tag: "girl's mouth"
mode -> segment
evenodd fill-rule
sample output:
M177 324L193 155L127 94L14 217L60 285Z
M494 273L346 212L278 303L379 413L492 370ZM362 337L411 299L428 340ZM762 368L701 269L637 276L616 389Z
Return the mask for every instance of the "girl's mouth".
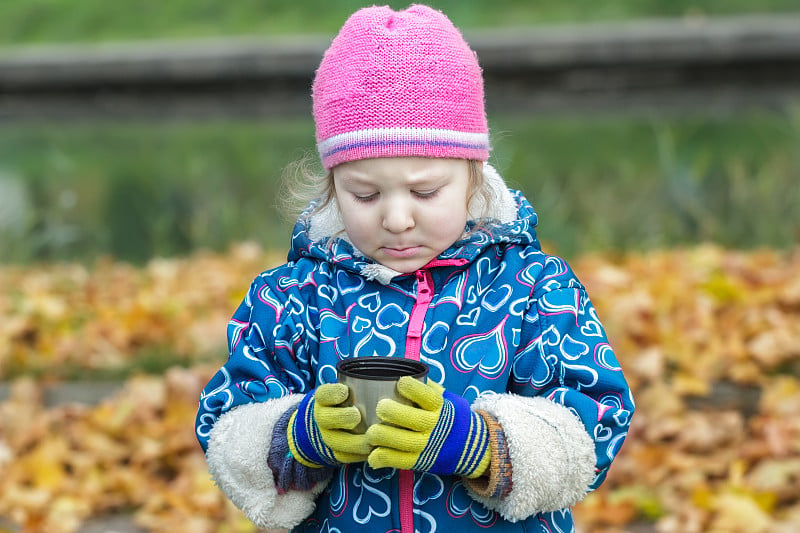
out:
M411 246L413 247L398 248L394 248L384 247L383 250L386 254L392 257L399 258L405 258L414 256L419 250L420 246Z

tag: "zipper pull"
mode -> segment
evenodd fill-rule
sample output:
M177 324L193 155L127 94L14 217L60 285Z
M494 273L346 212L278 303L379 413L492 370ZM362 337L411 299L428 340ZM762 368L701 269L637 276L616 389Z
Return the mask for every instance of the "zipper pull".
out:
M416 272L417 283L418 285L418 300L421 296L426 300L430 292L430 285L428 277L429 273L423 270L420 270Z

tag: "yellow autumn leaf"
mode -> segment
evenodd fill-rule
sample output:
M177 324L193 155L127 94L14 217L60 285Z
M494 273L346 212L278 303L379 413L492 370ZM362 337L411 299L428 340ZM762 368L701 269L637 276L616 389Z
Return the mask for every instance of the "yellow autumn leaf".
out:
M709 533L766 533L771 531L774 521L758 504L753 498L746 495L731 493L724 493L716 497L713 505L715 516L708 529Z

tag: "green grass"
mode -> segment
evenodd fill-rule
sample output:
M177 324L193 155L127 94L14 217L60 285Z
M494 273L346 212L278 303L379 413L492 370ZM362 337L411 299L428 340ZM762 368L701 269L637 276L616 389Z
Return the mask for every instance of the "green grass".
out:
M510 137L494 144L508 180L528 192L541 216L541 238L570 253L599 249L647 249L710 241L738 249L762 246L785 247L800 243L800 187L796 187L800 176L800 113L794 112L782 117L763 113L724 118L692 117L658 120L632 119L556 119L544 121L518 121L510 125Z
M153 255L182 253L201 246L220 250L233 240L255 239L268 247L283 246L288 242L287 225L276 208L276 189L282 167L293 157L300 157L313 134L312 126L306 120L263 123L112 124L0 125L0 233L5 225L6 238L0 241L0 258L32 259L89 258L106 253L135 261L145 260ZM22 214L3 222L3 187L14 192L24 183L19 202L6 193L6 213L15 205L28 205Z
M351 12L372 2L345 0L316 0L297 2L278 0L239 0L227 2L216 0L3 0L0 4L0 45L52 42L82 42L194 37L245 34L268 35L311 32L334 33ZM431 0L428 4L443 10L459 27L468 28L493 26L619 20L642 17L670 17L690 15L715 15L754 12L783 12L800 10L799 0L708 0L702 1L680 0L608 0L600 2L592 0L477 0L466 2L459 0ZM387 1L394 9L402 9L412 2Z
M306 119L275 121L138 124L20 124L0 126L0 261L89 260L108 254L138 263L156 255L182 254L200 247L222 250L232 241L253 240L270 249L286 249L291 226L276 208L281 171L290 162L313 150L313 125ZM647 249L710 241L737 248L794 246L800 238L800 108L782 115L768 113L719 118L616 118L611 116L514 118L497 116L491 123L494 148L492 161L511 184L526 191L540 215L540 237L554 250L568 255L595 250Z

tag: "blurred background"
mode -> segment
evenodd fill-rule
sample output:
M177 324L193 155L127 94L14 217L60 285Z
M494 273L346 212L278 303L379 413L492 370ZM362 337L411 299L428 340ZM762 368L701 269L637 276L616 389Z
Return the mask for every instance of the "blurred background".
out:
M0 458L0 531L255 531L210 483L191 429L198 391L225 357L224 326L254 275L284 259L292 222L279 208L282 174L289 163L309 156L316 165L309 87L321 54L348 15L365 3L350 1L193 1L5 0L0 3ZM547 250L567 257L590 288L633 385L643 399L633 435L608 483L578 509L582 531L800 531L800 384L800 258L800 0L690 0L429 1L450 17L478 53L485 73L494 165L511 185L524 190L540 214L540 236Z
M309 91L311 76L323 50L346 16L362 4L350 1L306 2L121 2L6 0L0 7L0 257L3 263L61 260L91 261L103 255L140 263L151 257L185 254L198 248L222 250L232 242L251 240L269 248L286 246L290 224L275 207L282 168L314 150ZM480 55L485 69L494 164L511 184L523 188L534 202L542 220L541 237L565 255L591 250L655 248L708 240L738 247L793 245L798 239L798 123L797 15L798 0L602 2L502 2L435 2L461 27ZM574 25L593 23L591 31Z

